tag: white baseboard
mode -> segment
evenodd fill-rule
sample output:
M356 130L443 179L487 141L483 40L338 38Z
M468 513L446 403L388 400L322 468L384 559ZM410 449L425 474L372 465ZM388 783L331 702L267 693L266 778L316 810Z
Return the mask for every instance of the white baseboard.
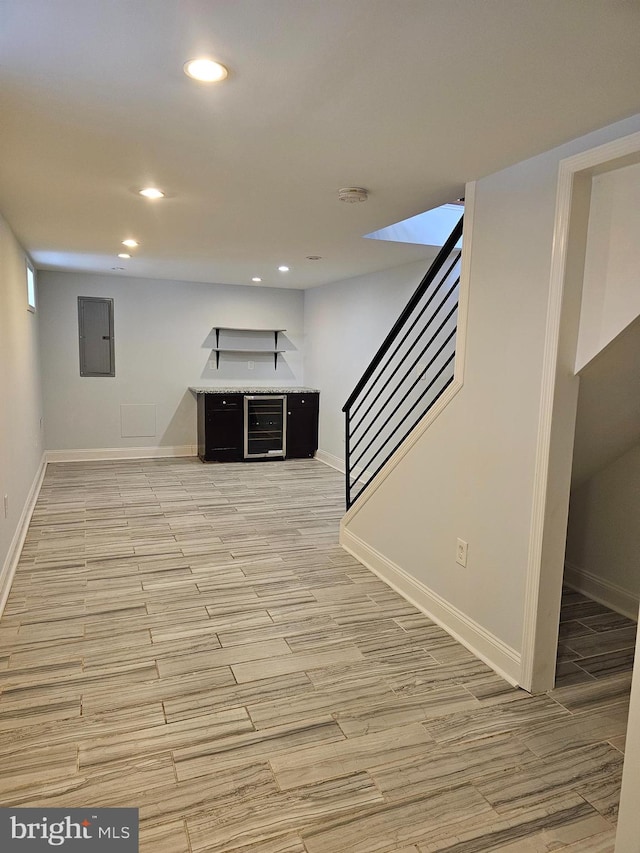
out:
M574 564L565 562L564 581L566 585L609 608L637 622L640 599L637 595L609 581L587 571Z
M514 687L520 685L521 655L444 599L366 543L342 525L340 535L340 544L350 553L371 570L381 579L432 620Z
M344 474L345 472L345 464L343 459L320 449L316 451L315 458L327 465Z
M3 566L0 572L0 619L5 608L28 528L44 477L47 465L45 456L43 456L28 494Z
M193 444L183 446L159 446L116 448L103 448L47 451L45 455L47 462L52 463L63 462L86 461L117 460L174 457L197 456L197 447Z
M345 460L326 451L318 450L314 457L341 473L345 474ZM373 473L365 469L356 467L352 472L352 489L373 477Z

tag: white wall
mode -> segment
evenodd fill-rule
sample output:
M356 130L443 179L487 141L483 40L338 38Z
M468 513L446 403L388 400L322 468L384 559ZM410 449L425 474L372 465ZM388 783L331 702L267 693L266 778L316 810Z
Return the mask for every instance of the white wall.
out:
M571 497L566 552L569 580L617 609L621 609L635 618L637 614L637 601L640 596L640 445L637 445L572 492Z
M39 470L42 457L41 418L41 403L38 358L37 315L27 311L25 255L6 222L0 217L0 401L0 544L0 611L8 577L18 540L23 512ZM4 495L8 495L8 514L5 519L3 505Z
M344 418L342 407L365 369L427 271L432 261L425 260L307 290L304 295L305 315L305 381L310 385L321 389L319 449L326 459L340 466L344 461Z
M464 386L448 407L383 483L384 487L357 504L346 529L370 551L426 589L470 630L517 656L522 647L525 582L529 553L542 371L559 162L563 158L640 129L640 115L477 181L476 188ZM464 570L454 562L457 536L469 542L468 565ZM511 674L518 678L517 665Z
M640 314L640 288L638 284L638 272L640 268L640 164L635 164L593 177L589 220L576 369L578 371L609 343L633 320Z
M583 368L580 374L572 473L572 489L584 482L640 442L640 318L635 319Z
M46 445L48 451L140 447L184 450L196 444L196 406L188 386L214 385L289 386L302 384L303 292L296 290L123 278L114 276L71 273L44 272L40 273L40 324ZM114 298L116 375L112 379L79 376L77 299L78 295ZM291 351L278 358L278 368L274 371L273 356L220 356L220 370L209 367L214 340L212 330L216 324L231 327L286 328L278 343ZM156 408L156 435L121 437L120 405L153 404ZM274 340L269 335L263 345L271 347ZM254 370L248 370L248 359L254 360Z

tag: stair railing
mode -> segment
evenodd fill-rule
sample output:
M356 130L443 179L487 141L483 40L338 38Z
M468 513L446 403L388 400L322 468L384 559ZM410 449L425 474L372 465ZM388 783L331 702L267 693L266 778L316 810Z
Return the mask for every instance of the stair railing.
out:
M343 408L345 415L346 502L349 508L453 381L461 258L461 250L455 247L462 237L463 221L462 216L421 282L359 381Z

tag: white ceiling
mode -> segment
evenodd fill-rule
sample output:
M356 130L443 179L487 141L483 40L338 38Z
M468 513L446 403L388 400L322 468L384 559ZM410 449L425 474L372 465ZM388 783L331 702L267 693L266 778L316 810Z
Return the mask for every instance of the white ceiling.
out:
M637 0L0 0L0 208L40 268L107 272L124 265L127 275L244 284L259 274L264 284L304 288L429 256L430 248L362 239L364 235L457 197L469 181L640 111L640 7ZM181 72L186 59L205 54L229 66L229 80L216 86L194 83ZM370 189L370 201L351 205L337 202L337 188L353 185ZM166 189L173 197L152 204L133 192L150 183ZM131 261L119 261L120 241L132 235L142 243ZM287 275L274 270L282 262L292 267Z

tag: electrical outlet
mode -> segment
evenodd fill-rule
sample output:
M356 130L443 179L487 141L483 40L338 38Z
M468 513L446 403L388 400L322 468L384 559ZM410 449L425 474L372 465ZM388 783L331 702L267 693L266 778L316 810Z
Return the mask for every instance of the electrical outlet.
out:
M8 495L4 494L4 517L6 518L8 517L9 507L9 500Z
M248 361L247 365L249 370L253 370L254 368L254 361Z
M458 537L457 541L456 552L456 562L463 567L466 567L467 563L468 543Z

